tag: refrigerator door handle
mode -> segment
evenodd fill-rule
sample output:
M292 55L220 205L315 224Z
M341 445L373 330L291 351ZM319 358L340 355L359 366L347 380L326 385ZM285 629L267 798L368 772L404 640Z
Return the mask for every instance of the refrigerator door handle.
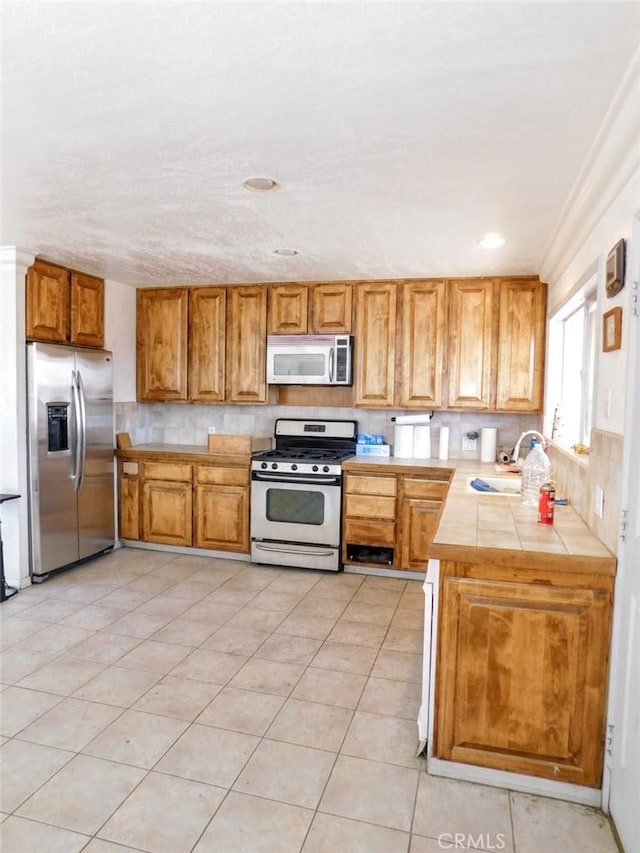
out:
M79 491L83 484L85 471L86 453L86 413L84 389L81 376L79 369L76 373L79 403L79 411L80 415L79 424L80 452L79 464L77 483L77 490Z
M79 487L82 450L81 425L80 396L79 388L75 369L72 373L72 392L75 436L74 459L74 464L71 478L73 482L74 491L78 491Z

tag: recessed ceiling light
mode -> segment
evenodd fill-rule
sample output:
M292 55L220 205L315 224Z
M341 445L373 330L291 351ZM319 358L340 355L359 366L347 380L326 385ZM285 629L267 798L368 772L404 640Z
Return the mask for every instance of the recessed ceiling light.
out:
M506 242L505 238L501 235L495 232L489 232L476 242L481 247L487 249L496 249L502 247Z
M272 251L276 254L280 256L289 257L295 256L299 254L299 250L291 248L277 248Z
M279 185L277 181L271 178L265 177L249 177L243 181L243 185L246 189L260 192L264 192L276 189Z

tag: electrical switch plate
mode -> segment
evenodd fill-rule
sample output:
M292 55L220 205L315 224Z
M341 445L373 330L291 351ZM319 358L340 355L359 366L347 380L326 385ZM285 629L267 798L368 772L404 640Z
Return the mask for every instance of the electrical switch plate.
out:
M599 518L603 518L604 506L604 490L601 488L596 486L594 492L594 509L595 513Z
M209 426L208 429L208 434L215 434L216 432L216 427L214 426Z
M462 442L462 451L473 451L477 450L477 439L471 439L463 435Z

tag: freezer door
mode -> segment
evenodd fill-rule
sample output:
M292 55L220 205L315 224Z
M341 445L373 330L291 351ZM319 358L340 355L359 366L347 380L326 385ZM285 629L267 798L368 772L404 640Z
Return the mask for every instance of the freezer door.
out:
M79 388L82 445L80 455L80 473L78 495L79 558L82 559L114 545L115 533L114 502L114 448L112 373L112 353L105 351L78 350L76 352L76 375Z
M72 382L75 360L74 349L46 344L29 344L27 348L28 378L29 460L32 574L40 575L78 560L77 498L74 486L77 454L76 429L76 415Z

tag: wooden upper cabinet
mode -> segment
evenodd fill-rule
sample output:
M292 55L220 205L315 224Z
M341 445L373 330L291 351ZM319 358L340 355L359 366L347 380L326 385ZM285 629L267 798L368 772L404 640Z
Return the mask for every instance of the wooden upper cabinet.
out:
M226 401L232 403L264 403L267 399L266 370L266 346L267 290L264 285L230 287L227 291L227 346Z
M200 287L189 290L189 398L195 402L223 402L225 398L226 314L226 289L222 287Z
M188 310L189 296L187 288L159 288L155 289L138 289L137 294L137 400L142 401L155 401L188 400L187 375Z
M70 308L71 312L70 335L70 343L86 346L102 347L104 343L104 280L81 273L71 272Z
M495 408L494 374L497 313L496 309L495 286L493 279L462 279L449 281L448 370L448 406L452 408L471 408L480 410Z
M68 342L70 317L69 304L70 272L64 268L36 260L27 272L26 285L26 339L55 342Z
M442 406L442 383L446 310L446 281L405 282L402 286L402 351L401 386L399 405L403 408L430 408Z
M104 343L104 280L96 277L73 271L57 265L36 260L27 272L26 285L26 339L33 340L74 344L89 347L102 347Z
M393 281L384 283L360 283L355 286L355 404L359 406L368 406L377 408L392 407L394 403L394 363L395 359L397 286Z
M537 280L517 280L501 281L499 285L499 324L498 343L496 409L506 411L542 411L543 400L546 303L546 286Z
M311 286L310 331L320 334L350 334L352 330L352 299L353 285L348 282L336 283L318 284Z
M268 334L306 334L308 330L308 286L303 284L292 284L288 285L273 285L268 288Z

